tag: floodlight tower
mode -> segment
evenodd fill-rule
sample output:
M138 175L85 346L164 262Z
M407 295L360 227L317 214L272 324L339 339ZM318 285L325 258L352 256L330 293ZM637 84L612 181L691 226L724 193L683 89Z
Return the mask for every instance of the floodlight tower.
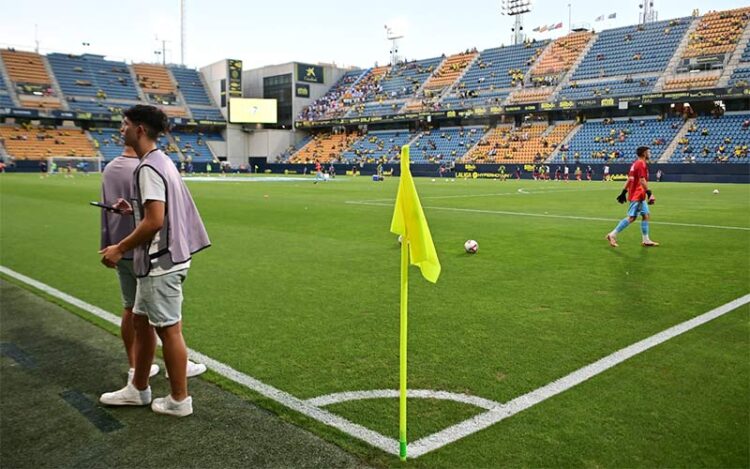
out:
M180 0L180 62L183 66L185 62L185 53L186 33L185 28L186 16L187 0Z
M391 48L390 52L391 56L391 65L396 65L401 57L398 55L399 45L399 40L405 37L403 33L388 25L383 25L386 32L387 39L391 41Z
M643 0L639 5L639 9L643 11L639 13L640 23L643 24L650 23L654 22L658 20L658 12L654 8L654 0Z
M525 38L523 31L523 26L522 15L531 11L531 0L501 0L501 15L515 16L515 22L512 31L514 34L514 44L521 44Z

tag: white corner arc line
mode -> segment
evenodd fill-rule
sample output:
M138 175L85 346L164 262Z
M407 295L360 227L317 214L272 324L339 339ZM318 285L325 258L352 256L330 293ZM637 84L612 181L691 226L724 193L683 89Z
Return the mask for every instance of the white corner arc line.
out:
M294 396L264 383L194 350L188 348L189 356L203 363L213 371L264 396L313 419L340 430L388 453L399 455L399 441L349 421L339 416L309 404ZM43 283L0 265L0 272L74 306L115 325L119 326L120 318L98 307L85 302Z
M740 307L750 303L750 293L738 298L701 315L665 330L615 352L593 363L583 367L557 380L488 411L414 442L408 445L408 453L413 457L418 457L488 427L573 387L629 359L666 341L706 323Z
M356 400L387 398L399 398L399 390L381 389L379 390L357 391L334 393L313 398L306 400L306 403L320 407ZM475 406L488 410L503 405L498 402L476 396L467 395L467 394L419 389L409 389L407 392L407 398L448 400Z
M504 215L562 219L592 221L613 222L619 221L619 219L565 215L547 214L507 211L449 207L429 206L423 206L424 209L486 214L497 215ZM731 230L750 231L750 227L744 227L717 225L696 224L659 221L650 221L650 225L662 225L687 227L723 229ZM345 204L357 205L393 207L395 203L378 203L363 201L346 201Z

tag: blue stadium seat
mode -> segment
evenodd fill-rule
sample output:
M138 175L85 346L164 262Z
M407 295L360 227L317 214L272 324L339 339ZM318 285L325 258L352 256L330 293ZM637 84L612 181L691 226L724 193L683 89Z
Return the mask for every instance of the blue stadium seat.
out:
M709 117L698 117L695 122L695 128L686 135L687 143L681 144L671 157L670 162L678 163L682 162L705 163L748 163L749 159L747 155L750 144L750 128L743 128L743 123L750 120L750 114L735 114L731 115L725 115L719 118ZM735 156L735 150L738 146L745 156Z
M692 18L681 18L679 19L662 21L635 26L628 26L602 31L589 51L573 74L572 80L579 80L629 75L653 72L663 72L675 52L687 29ZM641 55L640 60L633 60L636 53Z
M199 120L225 121L224 117L220 111L216 108L212 109L208 109L191 107L190 110L192 114L194 119Z
M423 132L415 142L411 145L411 160L415 163L444 163L453 161L461 157L478 142L485 133L485 128L478 126L470 127L455 127L435 129L427 132Z
M569 83L564 89L559 92L558 99L575 100L597 98L603 98L617 96L637 96L651 92L659 76L635 78L631 82L627 82L622 78L614 80L605 80L583 83Z
M569 151L561 152L553 159L554 164L562 162L564 157L566 161L578 161L582 163L630 163L636 159L636 148L640 146L651 146L651 157L653 161L658 160L677 134L684 123L680 119L672 118L661 121L655 118L634 118L632 119L616 119L612 123L596 122L586 122L578 131L568 143ZM655 143L657 139L661 139L661 143Z
M342 154L342 160L346 161L361 160L378 160L384 157L388 162L400 155L401 147L410 141L415 136L406 129L401 129L399 130L375 131L369 132L351 145L349 149Z
M450 95L441 101L441 109L459 109L483 106L499 106L510 93L515 86L532 65L538 55L550 42L549 40L483 50L478 57L455 86Z
M745 67L743 68L736 68L733 72L730 78L729 82L729 86L737 86L750 87L750 67Z
M84 96L95 97L100 89L106 94L106 100L124 100L139 101L140 99L127 64L123 62L105 60L102 56L87 54L79 56L70 54L54 53L46 55L55 76L65 96Z
M209 97L204 86L198 71L182 67L170 67L169 69L174 77L188 105L210 106L214 106Z
M174 131L170 133L185 158L190 158L195 162L208 162L213 161L213 154L205 142L211 140L224 141L219 133L198 133L178 132Z

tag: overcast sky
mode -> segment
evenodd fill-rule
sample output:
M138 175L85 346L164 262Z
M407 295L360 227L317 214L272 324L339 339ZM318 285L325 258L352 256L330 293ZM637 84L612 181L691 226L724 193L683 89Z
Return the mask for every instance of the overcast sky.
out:
M243 59L245 69L294 61L313 63L321 62L367 67L388 62L390 46L384 26L389 25L404 34L399 52L409 59L423 59L475 47L482 49L512 43L511 30L513 18L501 15L501 0L448 1L444 0L416 1L392 0L364 1L296 0L255 2L236 0L187 0L185 56L186 66L199 67L227 58ZM0 47L34 50L37 38L40 52L94 53L129 62L150 62L163 60L153 52L161 49L164 40L167 62L180 63L180 0L136 0L117 2L88 0L68 1L36 0L32 3L6 2L0 17ZM568 32L569 3L573 26L584 23L598 30L638 23L639 0L606 1L596 0L532 0L531 12L523 15L525 30L537 39L557 37ZM652 0L660 20L690 15L694 7L704 13L710 9L719 10L748 6L749 1L723 0L700 1ZM551 33L531 33L532 28L563 22L564 27ZM616 18L595 22L598 16L616 13Z

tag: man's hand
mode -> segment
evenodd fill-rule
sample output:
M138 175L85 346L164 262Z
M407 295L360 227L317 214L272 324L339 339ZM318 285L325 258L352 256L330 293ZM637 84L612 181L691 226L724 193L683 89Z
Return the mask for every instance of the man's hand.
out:
M650 190L647 190L646 192L648 199L648 205L653 205L655 202L655 198Z
M620 204L624 204L627 199L627 189L623 189L619 196L618 195L616 199Z
M133 209L131 205L126 199L118 198L116 203L113 206L113 208L119 210L121 215L128 215L133 214Z
M102 255L101 263L110 268L115 268L116 265L122 257L123 253L118 245L110 245L99 251L99 254L103 254Z

